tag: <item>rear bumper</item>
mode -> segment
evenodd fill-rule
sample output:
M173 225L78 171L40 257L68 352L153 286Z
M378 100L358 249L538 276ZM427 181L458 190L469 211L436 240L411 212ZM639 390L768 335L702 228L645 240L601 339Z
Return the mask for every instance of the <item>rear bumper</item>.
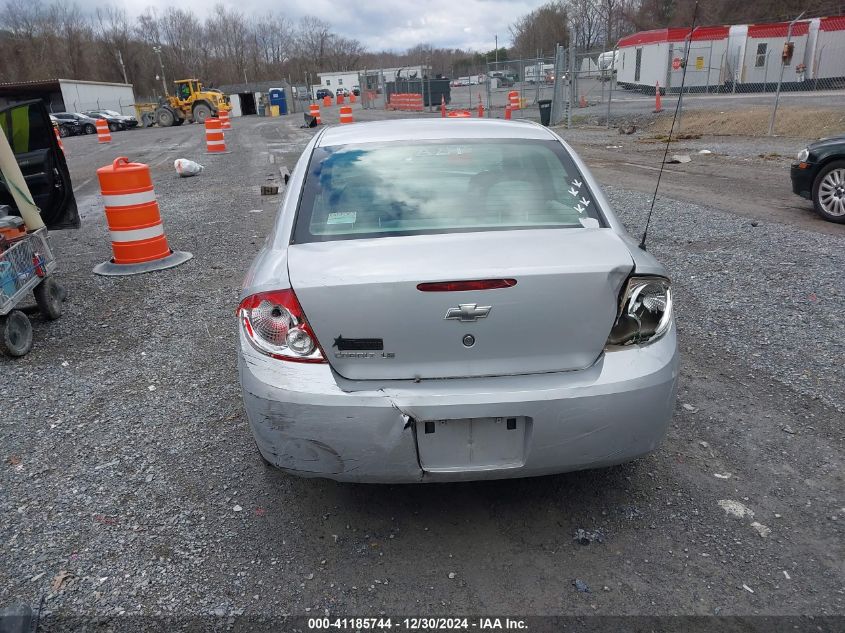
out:
M812 199L812 189L817 169L815 165L810 165L803 169L799 168L797 162L791 165L790 173L793 193L807 199Z
M653 345L606 353L590 368L580 371L531 375L442 380L365 382L344 380L328 366L278 362L258 354L240 334L239 372L246 411L259 450L269 462L293 474L359 482L390 483L490 479L536 476L611 465L629 461L655 450L662 440L673 413L678 373L678 356L675 327ZM414 421L494 417L519 416L530 420L530 432L526 435L524 459L520 465L503 468L455 469L445 472L426 471L420 465Z

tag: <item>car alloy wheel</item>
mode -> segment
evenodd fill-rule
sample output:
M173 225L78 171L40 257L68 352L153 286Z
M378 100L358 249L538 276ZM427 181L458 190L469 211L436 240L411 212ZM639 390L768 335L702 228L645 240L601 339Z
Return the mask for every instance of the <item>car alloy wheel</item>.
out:
M834 216L845 216L845 168L836 168L831 170L822 178L818 191L818 198L819 206L827 213Z
M835 160L823 166L815 178L812 190L812 199L816 213L826 220L835 223L845 224L845 160Z

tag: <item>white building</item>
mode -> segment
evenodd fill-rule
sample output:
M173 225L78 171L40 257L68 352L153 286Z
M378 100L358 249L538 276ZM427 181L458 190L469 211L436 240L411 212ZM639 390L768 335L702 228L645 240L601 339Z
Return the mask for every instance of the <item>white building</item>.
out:
M808 43L808 52L805 63L809 71L808 78L818 79L837 78L845 78L845 16L822 17L818 21L818 28L814 30L816 20L811 21L810 41Z
M369 74L380 73L383 77L385 82L395 81L398 74L402 79L420 78L424 75L430 75L430 67L421 65L396 68L373 69L346 71L323 72L317 73L320 82L312 87L312 91L321 88L327 88L335 92L338 86L350 90L355 86L360 86L359 77L365 73Z
M834 16L797 21L790 27L788 22L742 25L697 27L691 35L688 28L671 28L640 32L619 40L616 61L617 80L621 87L653 91L658 81L662 90L678 91L684 72L682 62L687 44L689 48L684 87L700 90L733 84L732 90L757 90L780 81L782 67L784 83L813 88L807 82L822 79L845 79L845 16Z
M625 87L655 89L657 85L666 90L679 89L684 71L682 63L689 38L689 52L684 85L690 88L704 88L724 83L723 70L727 53L730 27L725 26L696 27L691 36L688 28L668 28L636 33L621 39L618 44L617 69L617 82Z
M779 80L783 51L788 38L793 47L791 58L784 63L783 82L803 81L806 74L799 76L798 68L802 65L806 66L806 56L810 21L802 21L794 24L790 34L788 22L748 25L741 80L743 84L762 84L775 83Z
M126 114L134 114L135 95L131 84L101 82L61 79L19 82L0 84L0 106L30 99L42 99L50 112L76 112L106 109L113 110Z
M126 115L135 115L135 97L132 84L98 82L60 79L59 83L62 97L66 111L77 112L84 110L105 109L114 110Z

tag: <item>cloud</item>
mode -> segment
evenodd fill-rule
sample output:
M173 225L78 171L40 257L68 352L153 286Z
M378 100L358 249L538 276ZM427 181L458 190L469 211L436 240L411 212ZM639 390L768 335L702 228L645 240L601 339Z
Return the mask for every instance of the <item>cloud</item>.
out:
M422 2L379 0L311 0L307 3L291 3L272 6L272 10L294 20L307 15L315 16L331 24L335 32L346 37L359 40L369 49L375 51L386 49L401 51L420 43L441 47L481 50L493 49L496 33L500 46L508 45L510 40L508 28L517 18L534 9L544 2L535 0L426 0ZM166 0L150 0L143 2L128 0L112 0L113 4L123 8L132 16L140 14L150 5L159 13L171 5L190 10L202 19L211 11L214 3L207 0L182 0L177 6ZM227 0L221 3L248 16L260 16L267 13L271 6L260 0ZM102 5L95 0L80 0L83 8L90 10Z

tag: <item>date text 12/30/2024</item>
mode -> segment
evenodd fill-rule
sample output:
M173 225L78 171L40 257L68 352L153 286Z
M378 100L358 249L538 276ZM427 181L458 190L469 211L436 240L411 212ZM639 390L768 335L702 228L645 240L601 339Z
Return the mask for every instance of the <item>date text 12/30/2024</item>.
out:
M432 631L465 630L493 631L498 630L528 630L528 625L524 620L517 618L503 618L491 617L469 618L420 617L388 618L384 617L372 618L357 617L345 618L308 618L308 630L383 630Z

